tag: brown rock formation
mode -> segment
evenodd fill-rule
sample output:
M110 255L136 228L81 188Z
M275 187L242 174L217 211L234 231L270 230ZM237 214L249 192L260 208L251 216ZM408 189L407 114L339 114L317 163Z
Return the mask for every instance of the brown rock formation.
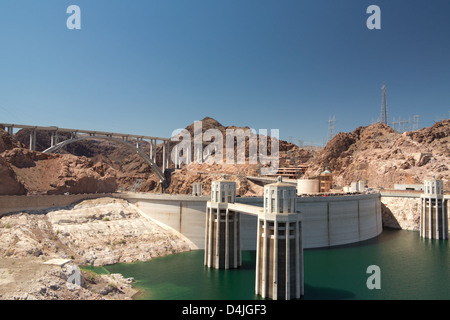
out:
M101 163L115 170L115 174L117 189L122 190L145 191L151 191L157 187L152 181L159 181L147 163L137 155L133 154L124 146L107 141L101 140L87 140L85 141L79 141L69 144L58 152L62 154L70 154L76 156L89 158L95 163ZM51 131L38 131L36 135L36 150L42 151L50 147ZM22 129L15 135L22 145L28 148L30 131L27 129ZM68 139L71 135L63 132L59 134L61 141ZM148 149L148 144L144 144L144 148Z
M0 195L24 195L27 191L22 182L18 180L17 176L12 168L3 157L0 156Z
M446 190L450 188L449 173L449 164L450 152L449 148L450 136L450 119L435 124L431 127L412 132L398 133L386 125L379 123L364 127L358 127L355 131L348 133L339 133L334 137L310 164L310 169L307 174L312 175L317 174L327 166L335 175L334 182L338 185L347 185L354 181L362 179L368 181L369 186L376 187L392 188L394 184L423 183L423 180L428 179L434 174L438 180L443 178Z
M79 157L71 155L43 154L45 153L31 151L21 148L15 148L7 151L0 154L0 194L62 194L67 192L72 193L93 193L112 192L116 191L117 186L116 181L116 173L114 169L103 163L93 163L93 161L85 157Z
M22 147L22 145L18 140L13 137L10 136L4 129L0 127L0 153L4 152L4 151L12 149L18 147Z
M338 134L321 150L315 151L297 146L279 139L279 167L290 167L307 163L310 167L306 175L316 175L327 167L335 174L334 183L338 185L347 185L360 179L368 180L369 186L376 187L392 188L395 183L421 183L432 175L444 180L445 188L449 190L449 158L450 120L445 120L427 128L412 132L398 133L388 126L380 123L364 127L359 127L352 132ZM68 145L63 152L69 152L74 154L51 155L29 151L23 148L29 140L29 132L22 130L12 137L0 129L0 154L3 159L0 163L1 173L5 178L0 183L0 191L6 194L28 192L32 193L97 192L107 192L117 190L123 190L147 192L157 190L159 180L148 165L138 156L129 152L126 148L107 141L88 141L78 142ZM226 164L226 138L224 134L224 164L192 163L172 173L170 186L165 192L172 193L190 194L193 182L204 182L204 194L208 189L211 181L222 174L227 174L238 182L238 195L258 195L261 190L259 186L247 180L245 176L259 176L260 164L249 164L249 141L245 139L245 164ZM207 117L202 120L202 133L210 129L217 129L223 134L229 129L241 129L245 132L249 127L225 126L211 118ZM37 135L37 146L42 149L48 147L50 142L50 133L43 132ZM193 140L194 134L194 123L186 127ZM236 144L233 151L235 155L239 152ZM207 146L210 142L203 142L203 147ZM162 144L156 147L161 152ZM270 151L270 138L267 142ZM171 143L172 150L176 143ZM7 188L5 181L10 181ZM160 164L162 159L156 159Z
M27 190L24 186L22 181L20 181L7 159L4 158L1 154L6 151L21 146L20 143L1 128L0 129L0 195L21 195L26 194Z

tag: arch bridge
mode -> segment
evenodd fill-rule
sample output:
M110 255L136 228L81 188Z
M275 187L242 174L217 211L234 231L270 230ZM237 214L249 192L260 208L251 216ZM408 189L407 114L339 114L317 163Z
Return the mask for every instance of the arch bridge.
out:
M7 131L10 135L14 135L14 129L26 129L30 130L30 137L29 150L36 151L36 131L46 131L51 133L50 142L50 147L43 151L45 153L52 153L56 152L65 146L71 143L84 140L104 140L120 144L126 147L130 152L138 154L144 161L150 165L152 169L158 176L162 185L165 186L167 182L165 175L165 171L169 166L169 158L170 138L165 138L159 137L128 134L89 130L62 128L54 126L39 126L12 124L6 124L0 123ZM158 141L162 141L162 149L160 149L158 155ZM145 142L147 142L149 149L147 152L144 149Z

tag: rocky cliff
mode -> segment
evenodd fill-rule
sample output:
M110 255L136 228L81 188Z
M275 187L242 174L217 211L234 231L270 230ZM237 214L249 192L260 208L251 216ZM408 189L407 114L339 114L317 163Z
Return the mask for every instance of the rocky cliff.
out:
M382 215L383 227L388 227L388 228L409 230L418 231L420 227L420 219L421 203L420 198L392 197L381 197L382 209Z
M310 168L307 172L308 175L315 175L327 167L334 175L334 182L338 185L349 185L352 181L367 180L370 187L393 188L394 184L419 184L433 176L444 181L446 190L450 190L450 161L450 120L444 120L422 130L406 132L402 134L395 131L388 126L381 123L374 124L366 127L359 127L352 132L347 133L343 132L336 135L317 156L314 160L309 162Z
M122 146L108 141L85 141L75 142L66 146L61 154L51 155L40 152L49 147L51 133L46 131L37 131L36 152L28 151L29 137L29 130L21 130L12 137L0 128L0 169L0 174L12 182L7 185L0 186L0 194L61 194L67 192L73 193L112 192L118 190L144 192L156 192L159 180L145 161ZM165 192L170 193L190 194L193 182L204 182L206 192L214 176L226 173L234 175L239 184L238 195L254 195L260 193L261 188L246 179L243 175L259 175L260 164L249 164L249 141L245 139L245 158L246 164L240 165L225 164L226 150L226 130L244 130L237 135L247 134L248 127L224 126L214 119L207 117L202 120L202 134L211 129L218 129L223 135L224 164L191 164L172 174L170 187ZM280 167L298 165L307 161L313 156L313 151L307 150L285 141L279 140ZM194 123L185 128L191 135L192 142L194 137ZM162 154L162 145L157 145L157 151ZM149 145L144 142L143 149L148 151ZM235 156L238 152L236 144L233 149ZM172 151L175 146L176 141L170 145ZM163 157L159 157L156 162L161 163ZM69 138L61 132L61 138ZM271 142L269 138L268 142L269 154ZM210 142L204 142L203 147L207 146ZM200 172L209 172L213 175L204 174ZM195 156L192 149L191 154Z

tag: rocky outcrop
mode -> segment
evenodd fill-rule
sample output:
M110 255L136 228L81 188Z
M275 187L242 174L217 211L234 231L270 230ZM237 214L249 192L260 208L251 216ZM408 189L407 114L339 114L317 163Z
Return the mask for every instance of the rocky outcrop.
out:
M141 158L135 154L133 154L124 146L107 141L99 140L91 140L87 141L80 141L69 144L59 151L62 154L76 156L82 158L89 159L94 165L98 163L105 167L115 169L109 171L109 178L107 183L100 183L85 179L86 182L80 183L78 187L72 187L77 182L68 182L71 187L72 191L66 190L65 181L59 184L54 192L58 193L63 192L81 192L85 193L96 192L105 192L102 190L107 190L140 191L151 191L155 189L159 181L157 177L152 171L151 167ZM51 131L37 131L36 136L36 151L42 151L50 147ZM27 128L18 132L14 138L21 142L21 145L28 149L30 132ZM70 138L70 133L59 133L60 141L62 141ZM47 193L47 190L34 190L30 192ZM148 150L148 144L144 142L144 149ZM113 176L115 181L115 188L112 183ZM96 187L100 187L98 191L93 190ZM43 153L36 152L38 155ZM162 147L157 147L162 150ZM87 186L87 189L82 189Z
M270 155L271 145L271 138L262 136L258 132L253 133L249 127L225 126L214 119L209 117L206 117L201 120L202 134L205 134L206 131L210 129L216 129L221 132L222 136L223 150L223 162L226 163L227 152L235 152L229 156L237 162L236 155L239 154L245 154L245 159L246 163L249 163L249 153L250 149L248 135L258 140L265 139L269 155ZM310 150L298 147L298 146L290 142L278 139L279 159L279 167L293 166L305 163L311 159L314 153ZM231 150L226 150L227 137L226 135L227 131L235 135L235 139L245 141L245 146L244 150L239 149L236 142ZM194 133L195 126L194 123L184 128L190 133L192 142L194 140ZM210 142L205 140L203 143L203 150ZM194 150L192 149L191 151L195 158ZM199 134L200 132L195 133Z
M0 195L22 195L28 193L22 181L18 178L11 165L9 161L2 155L5 151L10 150L17 147L21 147L21 145L15 138L11 137L8 133L4 131L4 128L0 127Z
M0 195L23 195L27 193L27 191L24 185L18 178L16 174L12 168L9 164L4 158L0 156Z
M8 150L14 150L4 155L10 165L24 185L30 194L59 194L67 192L76 193L106 192L118 190L122 191L159 192L159 178L153 173L151 168L144 160L121 145L112 143L108 141L83 141L75 142L64 147L59 156L46 155L40 152L50 146L51 131L36 131L36 153L28 150L30 131L23 128L13 138L3 131L6 140L13 140L24 148L19 149L17 145L8 144ZM298 147L294 144L279 139L279 167L294 166L307 162L313 156L314 152ZM204 181L208 184L211 178L192 171L193 166L183 166L183 170L176 172L171 178L173 185L165 192L186 194L190 192L192 181ZM249 144L247 139L245 143L245 153L246 165L216 164L198 166L199 171L210 172L214 174L221 174L225 172L237 176L244 172L249 172L253 175L259 175L259 165L249 165ZM202 134L211 129L218 129L223 135L223 147L226 147L226 130L237 130L239 136L240 128L245 134L249 127L224 126L216 120L206 116L202 121ZM238 191L242 195L254 195L257 188L253 183L242 178L237 178L242 184ZM157 146L158 155L157 162L162 163L162 144ZM194 123L186 127L187 131L194 137ZM60 133L61 140L70 138L67 133ZM82 162L91 161L93 165L83 166ZM148 142L144 142L143 149L149 150ZM238 154L237 145L233 147L234 155ZM272 140L268 139L267 143L269 151ZM98 162L104 167L96 168ZM204 142L203 147L207 146L210 142ZM177 144L172 142L171 150ZM74 160L73 156L78 156L79 160ZM54 172L55 168L59 172L58 176ZM224 158L226 153L224 148Z
M261 159L254 160L255 164L250 164L250 144L247 135L251 135L251 139L256 142L255 148L262 137L258 134L249 134L250 127L224 126L216 120L206 116L201 122L202 134L211 129L216 129L222 134L223 152L222 164L216 159L215 163L210 163L208 157L204 157L201 164L193 162L188 165L183 165L181 169L172 173L170 186L164 191L173 194L191 194L193 182L203 182L203 195L209 194L212 181L224 175L230 180L236 181L237 185L237 195L244 196L258 196L262 195L263 190L262 186L254 183L246 178L246 176L260 176L261 163ZM313 157L314 151L301 148L292 143L282 140L278 140L279 154L279 167L291 167L306 163ZM235 139L234 146L227 151L226 137L227 130L234 130ZM185 128L190 134L193 142L195 125L191 124ZM271 154L271 140L269 137L266 141L269 157ZM237 162L237 155L244 155L244 164L238 164ZM238 145L236 141L244 141L244 150L237 148L242 146ZM211 143L207 141L203 141L203 151ZM195 159L197 155L192 147L191 153ZM214 157L219 156L214 153ZM230 158L231 163L227 162Z
M67 154L48 154L36 151L36 152L28 150L23 144L0 128L0 195L46 194L83 193L113 192L117 190L116 171L105 163L98 163L86 157L79 157Z
M79 256L82 264L98 266L118 263L122 262L145 261L155 257L189 250L189 246L178 234L168 229L164 229L154 222L142 216L136 207L121 199L101 198L103 199L88 200L81 203L68 210L61 210L49 212L47 217L54 231L58 235L61 242Z
M345 186L356 180L367 180L370 187L392 188L396 183L420 183L434 175L438 179L444 180L445 189L450 189L449 168L448 161L449 157L450 119L435 124L431 127L401 134L384 124L379 123L364 127L358 127L352 132L343 132L338 134L321 150L313 150L300 147L279 139L279 167L288 167L308 163L307 176L315 176L327 168L333 172L335 185ZM68 145L65 150L75 155L60 155L56 158L46 158L38 152L17 151L17 144L23 140L22 147L29 139L29 132L22 131L15 135L19 138L10 137L3 131L0 149L11 168L3 168L3 172L13 170L16 175L16 185L21 183L29 193L100 192L119 191L159 192L159 180L148 165L137 154L132 154L122 146L105 141L84 141ZM257 185L242 177L247 175L259 176L260 164L250 165L248 160L249 146L246 140L245 153L246 164L200 164L183 165L183 169L175 171L171 177L171 186L164 192L171 193L189 194L193 182L203 182L206 193L211 180L217 175L226 173L234 177L239 184L238 195L258 195L260 190ZM248 130L248 127L225 126L210 117L202 119L202 134L211 129L216 129L223 134L229 129L237 129ZM46 148L50 142L50 133L43 132L37 139L39 148ZM194 137L194 123L185 128ZM157 150L161 153L163 145L158 145ZM210 142L203 142L203 147L207 146ZM148 150L148 144L144 144L144 150ZM224 149L227 139L223 139ZM237 154L237 144L233 150ZM53 167L58 169L56 176ZM172 142L171 149L177 144ZM161 163L162 157L156 160ZM267 142L270 148L270 138Z
M251 165L245 164L241 165L201 164L192 163L172 173L171 182L168 188L165 192L172 194L192 194L192 185L196 182L203 182L202 191L203 195L210 195L212 181L222 178L224 174L227 180L235 181L237 189L236 190L237 195L242 196L258 196L263 194L263 186L254 183L247 179L246 176L255 176L259 175L259 167L256 165Z
M12 137L2 128L0 128L0 153L4 152L4 151L12 149L18 147L23 147L23 145L13 137Z
M412 132L398 133L387 125L379 123L364 127L360 127L349 133L338 133L315 158L309 162L310 168L306 175L315 175L327 168L334 173L334 183L341 186L348 185L353 181L367 180L370 187L393 188L394 184L407 184L422 183L433 176L444 181L446 190L450 189L450 173L448 163L450 156L450 119L435 124L431 127Z
M19 259L9 258L0 262L0 300L130 300L138 291L132 287L133 278L124 278L121 274L98 275L92 272L80 270L78 266L72 262L67 263L62 266L48 265L44 265L40 259L31 257L26 259ZM75 269L79 272L78 284L72 279Z
M169 229L164 229L154 222L142 216L135 206L122 199L108 198L97 198L99 199L86 200L74 206L68 208L35 214L22 213L6 216L0 219L0 227L2 231L0 235L0 257L9 257L22 258L30 255L38 257L43 256L50 257L57 256L65 258L71 257L81 264L99 266L122 262L143 261L148 260L154 257L189 250L189 245L179 234Z
M0 166L4 176L9 175L11 181L15 179L17 187L13 188L13 183L8 183L2 179L0 185L0 194L43 194L86 193L102 193L115 192L117 188L116 179L116 173L114 169L103 163L93 163L92 160L85 157L78 157L71 155L45 154L40 152L36 152L21 148L16 148L6 151L0 155ZM20 185L24 186L20 190ZM7 190L3 190L7 185Z
M383 226L388 228L409 230L418 231L420 227L420 198L392 197L381 197L382 209L382 216Z
M137 292L131 288L131 280L116 274L98 276L82 270L82 287L74 288L68 285L68 265L90 265L99 266L122 262L145 261L156 257L190 250L190 243L183 237L172 229L166 228L141 215L138 209L124 200L112 198L100 198L83 201L76 205L58 210L14 214L0 217L0 299L127 299ZM71 263L63 267L47 265L42 263L55 258L71 259Z

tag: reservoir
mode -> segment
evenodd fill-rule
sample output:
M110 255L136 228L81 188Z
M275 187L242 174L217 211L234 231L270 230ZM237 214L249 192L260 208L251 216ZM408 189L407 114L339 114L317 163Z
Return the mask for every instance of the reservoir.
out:
M356 244L329 248L304 250L304 268L305 290L304 300L351 299L366 300L391 299L405 299L410 300L421 299L450 300L450 252L448 240L436 240L422 239L416 231L395 230L385 229L378 237ZM135 287L142 291L134 299L153 300L246 300L261 299L255 293L255 267L256 251L242 251L242 265L239 269L225 270L210 269L203 265L203 249L153 259L149 261L90 268L89 269L99 273L121 273L125 277L135 277ZM379 275L380 289L369 289L366 282L373 274L366 269L373 265L378 266L380 271Z

